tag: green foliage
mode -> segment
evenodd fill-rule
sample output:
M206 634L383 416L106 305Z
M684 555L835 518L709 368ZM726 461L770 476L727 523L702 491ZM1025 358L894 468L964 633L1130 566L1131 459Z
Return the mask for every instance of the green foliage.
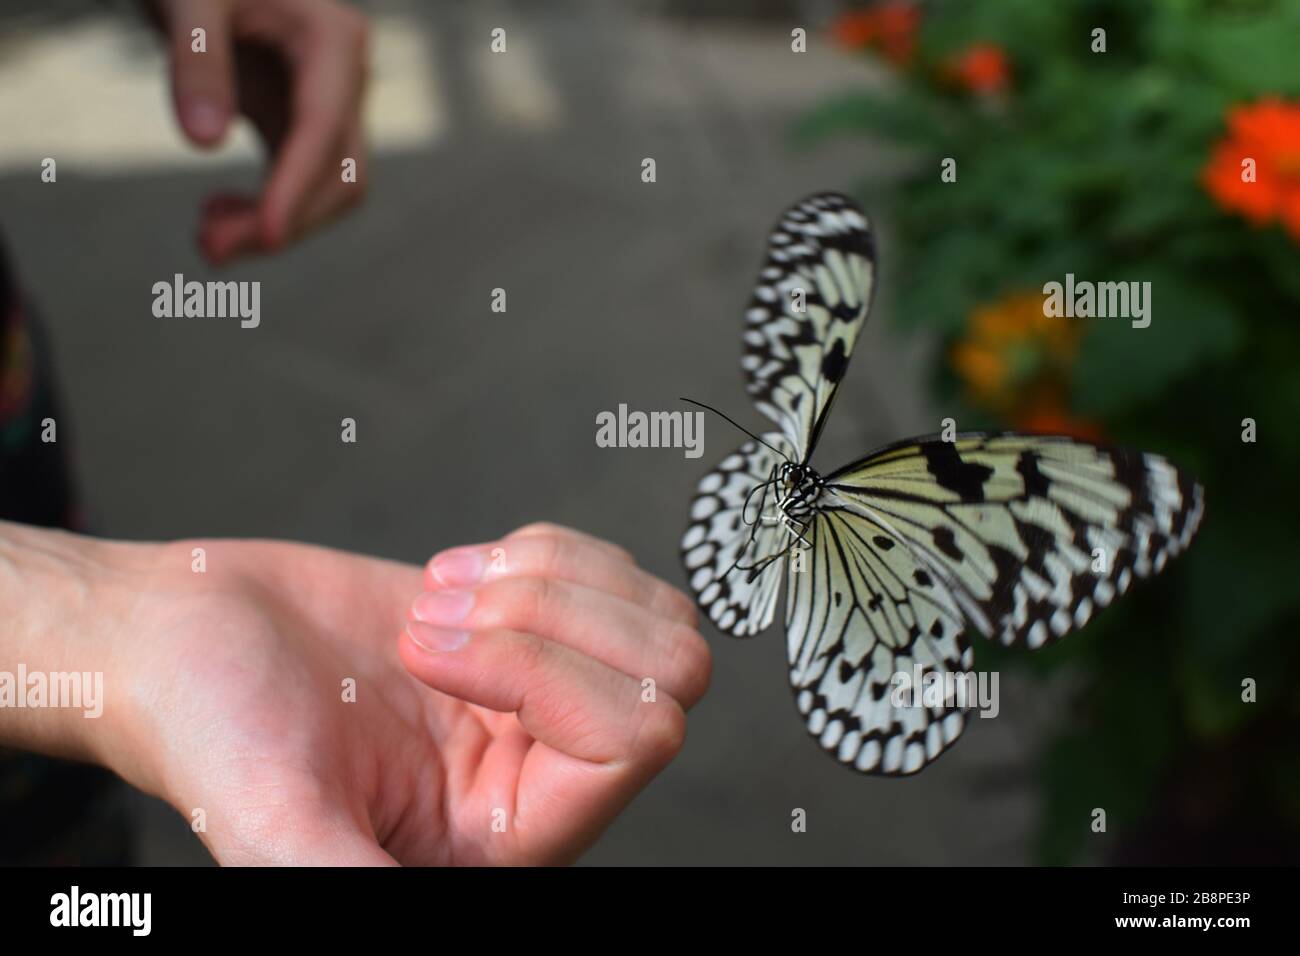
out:
M1088 330L1074 368L1075 408L1091 417L1110 417L1159 398L1170 385L1207 363L1231 354L1240 343L1243 323L1236 314L1233 305L1222 299L1220 291L1210 285L1174 274L1160 275L1138 272L1126 275L1120 271L1108 274L1119 280L1151 281L1152 302L1147 305L1159 319L1143 329L1134 329L1126 318L1096 319Z
M1164 0L1155 4L1097 0L1007 0L979 3L924 3L915 54L887 90L840 96L811 111L793 133L804 146L844 133L884 138L908 149L916 166L901 184L864 183L862 190L872 211L891 216L899 238L885 256L899 327L941 337L940 357L968 333L972 311L1055 280L1150 281L1153 306L1151 327L1136 330L1126 319L1087 319L1066 387L1070 413L1099 425L1110 440L1168 454L1205 482L1206 518L1197 542L1158 579L1128 595L1075 638L1038 654L978 646L977 666L1074 675L1079 694L1063 704L1062 729L1042 761L1044 816L1039 855L1050 863L1105 856L1116 835L1165 814L1187 767L1244 754L1238 774L1212 797L1218 818L1260 820L1300 835L1300 749L1293 745L1298 708L1290 680L1300 676L1300 589L1292 578L1300 527L1294 480L1300 463L1300 320L1300 244L1279 227L1256 228L1216 206L1201 177L1231 109L1269 97L1300 98L1294 39L1300 35L1300 4L1278 0ZM953 82L950 63L977 43L1000 47L1011 67L1006 90L977 92ZM933 378L947 409L960 408L963 426L1008 426L990 410L972 407L952 370L942 363ZM1110 842L1089 841L1092 808L1107 809ZM1258 681L1259 703L1242 703L1244 678ZM957 182L940 182L945 157L957 160ZM1258 442L1242 442L1242 419L1257 421ZM1091 52L1092 30L1105 28L1107 52Z

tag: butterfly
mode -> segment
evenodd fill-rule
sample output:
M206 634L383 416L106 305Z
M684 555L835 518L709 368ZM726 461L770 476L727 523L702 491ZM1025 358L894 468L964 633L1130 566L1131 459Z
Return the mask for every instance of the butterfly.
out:
M962 732L973 702L959 695L899 697L897 677L972 675L972 630L1009 646L1040 648L1081 627L1138 579L1158 572L1190 543L1203 514L1203 487L1160 455L1097 446L1070 438L998 433L972 433L899 440L823 476L810 463L871 306L877 275L874 236L864 213L844 195L822 192L789 207L774 228L745 321L742 368L752 402L779 428L753 438L700 480L680 550L698 605L720 631L751 638L772 624L783 577L789 677L798 710L824 751L864 774L906 775L919 771L948 749Z

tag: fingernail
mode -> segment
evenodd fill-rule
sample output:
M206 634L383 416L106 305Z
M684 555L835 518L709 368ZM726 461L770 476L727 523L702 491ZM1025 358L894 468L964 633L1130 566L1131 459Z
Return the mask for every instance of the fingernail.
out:
M412 612L417 620L433 625L446 626L459 624L465 619L473 605L475 596L473 592L461 591L440 591L436 592L425 592L415 599L412 606Z
M183 116L186 129L193 135L205 140L215 139L224 132L225 122L224 110L213 100L206 97L197 97L187 101L183 108Z
M441 585L449 587L469 587L477 584L481 581L487 566L487 559L482 549L470 547L448 550L434 557L429 566L435 578Z
M405 626L406 633L417 646L432 652L446 652L458 650L466 644L470 637L469 632L434 627L417 621L410 621Z

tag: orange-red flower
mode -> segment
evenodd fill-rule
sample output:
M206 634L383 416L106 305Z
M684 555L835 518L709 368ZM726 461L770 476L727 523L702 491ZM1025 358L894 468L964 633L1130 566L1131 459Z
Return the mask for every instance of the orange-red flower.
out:
M1067 410L1070 368L1077 351L1082 329L1077 320L1044 315L1042 293L1026 292L1015 294L971 312L965 334L953 346L948 359L973 402L994 413L1019 430L1042 433L1065 434L1096 440L1101 433L1096 425L1071 417Z
M1051 406L1044 406L1035 410L1025 412L1013 419L1012 424L1016 430L1030 434L1053 435L1063 435L1095 443L1103 442L1104 433L1098 424L1073 416L1063 408Z
M944 62L942 69L944 76L964 90L981 95L997 94L1005 90L1010 84L1011 72L1010 62L1001 47L990 43L977 43Z
M832 35L839 44L854 49L875 49L892 62L899 65L905 65L910 62L915 46L915 38L920 19L920 8L908 0L888 0L869 9L843 14L831 24Z
M1222 208L1241 215L1258 226L1279 220L1294 238L1300 241L1300 103L1289 103L1276 98L1239 106L1230 111L1227 121L1229 135L1214 146L1210 159L1202 174L1202 181L1207 191ZM1244 160L1253 160L1253 176L1248 175L1250 165Z

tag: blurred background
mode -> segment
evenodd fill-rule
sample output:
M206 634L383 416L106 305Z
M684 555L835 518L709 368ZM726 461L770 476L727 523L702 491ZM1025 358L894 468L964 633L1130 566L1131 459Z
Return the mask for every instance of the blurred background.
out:
M196 155L173 127L163 52L132 3L9 0L0 11L0 219L16 275L52 333L82 502L96 534L152 539L207 535L292 538L411 562L545 518L620 542L653 572L684 586L676 548L695 481L740 439L710 418L702 460L672 449L597 449L594 418L605 409L675 409L686 394L755 426L738 373L741 319L771 223L796 198L830 188L857 194L878 223L885 281L816 462L826 470L896 437L937 431L941 422L1075 434L1166 453L1207 483L1207 523L1188 555L1060 647L1034 655L979 648L978 667L1001 671L1000 715L973 724L943 761L906 781L858 777L833 763L806 735L790 698L780 631L743 644L716 635L713 691L693 714L686 750L584 858L599 864L974 864L1291 861L1300 860L1300 750L1296 748L1297 597L1292 577L1300 381L1293 371L1300 300L1300 77L1291 64L1299 15L1291 3L1172 0L1163 4L1012 0L991 4L929 3L370 2L373 73L367 110L372 158L368 199L359 212L286 254L211 271L191 242L202 198L217 187L253 188L262 171L256 136L243 129L215 154ZM261 281L261 327L154 319L151 286L176 274ZM1041 286L1070 272L1082 279L1152 281L1153 324L1138 331L1122 320L1043 320ZM113 798L135 821L140 863L210 863L185 821L158 802L130 793ZM489 53L490 30L507 28L508 55ZM341 418L357 419L358 444L338 442ZM43 157L58 158L57 185L39 181ZM1108 833L1091 832L1094 807L1108 809ZM1256 159L1258 181L1241 182L1241 157ZM957 182L940 182L942 159L956 158ZM492 289L507 290L508 311L490 311ZM643 158L656 159L657 182L641 182ZM807 30L807 52L791 51L793 28ZM807 833L791 832L793 809L807 811ZM1258 701L1242 703L1245 679L1257 681ZM1243 442L1244 418L1257 422L1258 441Z

